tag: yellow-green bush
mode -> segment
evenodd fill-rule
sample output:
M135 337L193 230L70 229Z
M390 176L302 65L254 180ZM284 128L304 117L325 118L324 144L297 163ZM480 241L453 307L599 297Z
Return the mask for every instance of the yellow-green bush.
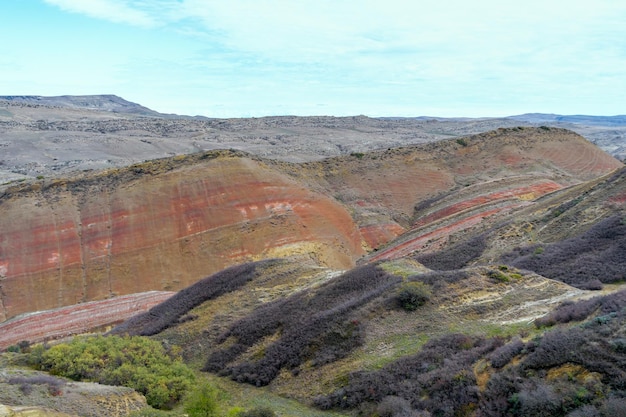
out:
M82 380L129 387L145 395L148 404L156 408L168 408L179 401L192 384L194 377L193 372L178 358L172 357L159 342L143 337L100 336L87 338L75 338L69 343L56 345L45 351L37 359L36 365L41 369L56 375L64 376L76 380Z

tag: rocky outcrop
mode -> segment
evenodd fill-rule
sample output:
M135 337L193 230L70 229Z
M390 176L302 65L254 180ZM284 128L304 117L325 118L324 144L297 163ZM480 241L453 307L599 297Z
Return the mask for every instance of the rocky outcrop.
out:
M15 368L1 368L0 373L0 416L14 417L68 417L73 416L96 417L104 416L117 417L123 417L148 406L145 397L131 388L105 385L94 383L71 381L51 376L42 372L20 370Z
M35 343L57 338L61 338L96 330L100 330L146 311L171 297L173 292L152 291L144 293L131 294L98 301L94 301L47 311L27 314L23 317L16 317L0 324L0 351L23 341Z

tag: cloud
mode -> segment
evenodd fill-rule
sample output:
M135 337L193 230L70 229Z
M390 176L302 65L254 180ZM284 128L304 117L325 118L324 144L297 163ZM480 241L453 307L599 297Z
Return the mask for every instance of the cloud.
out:
M188 85L186 92L204 88L207 96L220 89L222 103L249 102L253 96L260 106L270 106L272 101L298 106L298 100L335 109L367 104L373 110L384 104L414 111L416 105L455 106L458 110L481 104L495 110L520 101L529 111L544 103L591 103L591 99L576 98L577 91L587 91L608 99L626 92L622 68L626 68L626 26L626 3L613 0L573 0L566 2L535 0L512 2L497 0L419 0L363 0L359 2L348 0L143 0L43 0L66 11L133 26L158 29L159 40L151 54L168 62L140 65L135 53L129 61L128 77L154 71L154 85L164 85L160 78ZM294 93L279 98L276 92L285 89Z
M146 7L148 2L132 2L120 0L43 0L49 4L58 7L64 11L81 14L94 18L111 21L117 23L123 23L141 27L152 27L158 24L157 16L154 12L154 6Z

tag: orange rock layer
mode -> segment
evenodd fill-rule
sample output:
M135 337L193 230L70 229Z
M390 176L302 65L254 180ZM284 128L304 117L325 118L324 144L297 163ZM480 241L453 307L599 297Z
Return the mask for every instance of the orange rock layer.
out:
M288 255L293 252L301 254L314 247L310 255L320 264L340 269L348 269L362 253L360 233L345 208L325 196L311 191L254 161L244 158L221 157L205 163L179 168L159 175L142 175L131 181L109 184L102 180L81 188L75 183L15 195L1 202L0 230L1 320L24 312L49 309L76 303L149 290L178 290L227 266L265 256Z

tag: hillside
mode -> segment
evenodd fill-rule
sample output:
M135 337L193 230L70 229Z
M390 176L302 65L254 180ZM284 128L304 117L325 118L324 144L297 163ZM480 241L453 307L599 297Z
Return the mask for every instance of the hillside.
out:
M343 274L322 279L287 259L229 268L186 289L146 314L140 315L113 330L117 333L143 334L183 346L186 360L201 369L252 386L267 386L270 391L325 409L338 409L357 415L376 415L509 416L620 415L626 408L624 385L626 366L623 345L626 265L623 255L626 242L624 195L626 188L626 168L610 175L547 195L524 207L524 215L482 224L481 229L466 231L467 242L457 238L429 254L420 251L398 259L366 263ZM603 291L581 289L567 284L582 258L592 266L581 274L590 278L599 265L618 274L606 274L600 269ZM517 249L494 262L485 258L532 237L530 256L543 261L517 268ZM242 283L225 291L215 291L235 277ZM546 266L569 273L549 278ZM311 277L299 282L285 280L285 276Z
M479 208L478 217L510 211L548 192L578 183L613 170L622 164L569 131L519 128L454 140L302 164L279 163L231 151L215 151L136 164L126 168L79 175L63 180L42 180L9 188L0 197L2 239L0 243L0 265L3 277L0 305L4 319L26 312L59 307L75 303L152 290L177 291L207 275L234 264L262 258L296 256L317 266L346 270L368 249L376 248L402 234L402 240L414 234L404 234L416 220L414 206L450 193L470 203L463 213ZM492 201L490 206L480 202L481 197ZM375 259L387 258L382 251Z

